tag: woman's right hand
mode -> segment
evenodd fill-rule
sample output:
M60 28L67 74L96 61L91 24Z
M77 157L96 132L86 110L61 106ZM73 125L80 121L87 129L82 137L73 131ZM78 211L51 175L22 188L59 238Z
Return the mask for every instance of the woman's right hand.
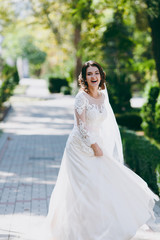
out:
M103 152L97 143L93 144L91 146L92 150L93 149L95 157L96 156L103 156Z

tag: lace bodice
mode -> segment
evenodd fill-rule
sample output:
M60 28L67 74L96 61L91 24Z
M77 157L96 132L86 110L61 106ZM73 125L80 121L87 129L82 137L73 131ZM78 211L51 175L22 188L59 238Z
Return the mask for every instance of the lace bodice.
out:
M100 98L96 99L92 97L87 93L83 91L81 91L75 96L74 113L74 117L75 121L73 130L71 132L66 144L66 148L72 148L73 152L79 149L81 153L90 156L94 156L94 152L91 146L92 144L97 143L106 155L112 157L122 163L124 163L123 152L121 138L118 126L115 118L114 113L110 105L107 93L108 92L100 91Z
M96 139L99 134L99 130L102 122L107 116L107 113L104 106L104 96L100 91L100 98L96 99L92 97L84 91L80 91L77 95L75 99L74 109L75 111L75 120L74 129L79 133L81 138L88 147L89 147L96 142Z

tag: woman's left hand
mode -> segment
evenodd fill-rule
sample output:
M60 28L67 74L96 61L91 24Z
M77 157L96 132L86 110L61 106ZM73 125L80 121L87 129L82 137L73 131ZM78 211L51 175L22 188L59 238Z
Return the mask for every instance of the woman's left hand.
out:
M93 149L95 157L96 156L103 156L103 152L97 143L93 144L91 146L92 150Z

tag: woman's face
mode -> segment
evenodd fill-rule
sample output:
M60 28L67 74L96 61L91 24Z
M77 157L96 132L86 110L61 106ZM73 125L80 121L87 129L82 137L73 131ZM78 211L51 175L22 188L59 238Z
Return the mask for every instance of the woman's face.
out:
M101 79L101 76L99 70L96 66L89 66L86 71L86 80L88 84L88 88L94 88L98 89Z

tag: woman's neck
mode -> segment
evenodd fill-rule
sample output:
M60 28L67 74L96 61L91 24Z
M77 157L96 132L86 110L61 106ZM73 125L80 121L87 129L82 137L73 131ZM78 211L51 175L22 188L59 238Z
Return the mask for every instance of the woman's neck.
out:
M92 88L88 89L89 96L90 95L95 98L98 98L99 96L98 89L94 89L96 88L92 89L90 89Z

